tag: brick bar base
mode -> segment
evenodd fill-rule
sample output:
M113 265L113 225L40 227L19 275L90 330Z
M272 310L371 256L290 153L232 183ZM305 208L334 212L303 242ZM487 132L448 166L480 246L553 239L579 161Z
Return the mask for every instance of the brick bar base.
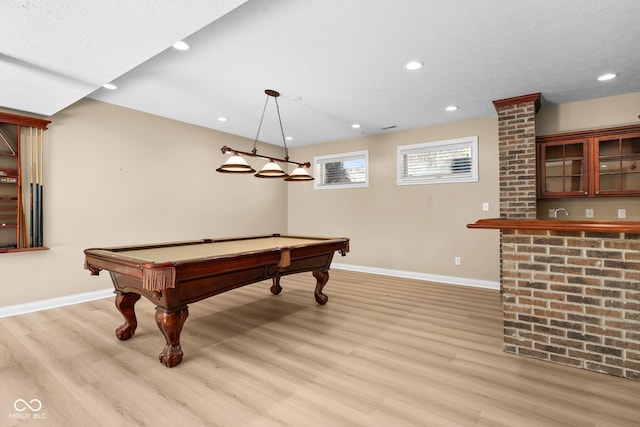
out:
M564 364L640 381L640 234L533 230L502 230L501 234L502 266L501 266L504 320L504 348L506 352Z

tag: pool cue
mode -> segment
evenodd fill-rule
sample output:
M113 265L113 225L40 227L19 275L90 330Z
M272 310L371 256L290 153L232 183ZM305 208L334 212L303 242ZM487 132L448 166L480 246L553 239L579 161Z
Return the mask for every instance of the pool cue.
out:
M35 235L34 224L34 191L33 184L34 180L33 171L33 155L31 129L30 133L30 137L27 145L29 152L29 164L28 162L30 184L29 188L30 212L30 230L29 243L28 247L33 247L34 235Z
M32 149L34 154L32 167L34 176L34 235L32 247L37 247L39 240L39 220L38 222L40 205L39 194L38 172L37 165L38 161L37 142L37 137L31 139Z
M30 138L31 151L33 154L32 161L31 165L33 177L33 185L32 189L33 193L33 228L32 247L36 247L38 239L38 207L39 203L38 198L37 170L36 164L37 160L37 152L36 148L35 141L31 133ZM33 131L33 128L30 129Z
M41 247L43 246L43 207L44 209L43 200L43 129L37 129L37 140L38 162L37 172L38 170L39 196L38 226L38 246Z
M17 140L18 161L18 165L20 179L18 185L18 193L16 202L17 204L17 208L20 212L20 223L19 227L21 232L21 237L18 232L17 238L21 238L21 241L17 242L17 247L22 248L27 247L27 229L26 208L24 204L25 194L24 178L25 176L23 172L24 160L22 153L24 150L24 146Z
M18 243L17 248L22 248L26 246L26 238L27 240L26 231L26 226L24 225L25 221L26 221L24 207L21 211L22 223L21 227L22 241Z
M32 142L34 153L34 162L33 166L34 174L34 193L35 197L34 216L34 229L35 235L33 245L35 247L39 246L40 234L39 213L41 208L41 204L39 190L38 158L37 129L35 131L35 136L32 140Z
M34 244L36 247L40 246L41 236L41 221L40 221L42 205L40 186L39 159L39 147L38 140L39 142L38 128L35 131L35 138L33 142L34 146L34 163L35 187L36 202L35 211L35 218L36 224L35 226L36 236Z
M36 247L40 246L41 235L40 234L40 215L41 207L39 173L39 158L38 135L38 131L36 128L35 133L35 138L32 139L32 143L34 152L34 165L33 163L35 188L34 189L35 195L34 218L34 227L35 233L34 242L33 246Z

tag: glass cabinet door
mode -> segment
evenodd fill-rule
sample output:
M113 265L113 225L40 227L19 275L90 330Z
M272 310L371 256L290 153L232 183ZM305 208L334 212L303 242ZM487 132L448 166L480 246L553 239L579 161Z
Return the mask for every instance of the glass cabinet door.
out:
M555 143L546 143L541 145L541 176L542 180L540 189L543 196L583 196L587 194L588 190L588 175L586 169L586 140Z
M595 184L596 193L601 195L606 194L618 195L629 194L640 194L640 135L624 135L620 137L612 137L600 138L596 141L597 159L597 176Z

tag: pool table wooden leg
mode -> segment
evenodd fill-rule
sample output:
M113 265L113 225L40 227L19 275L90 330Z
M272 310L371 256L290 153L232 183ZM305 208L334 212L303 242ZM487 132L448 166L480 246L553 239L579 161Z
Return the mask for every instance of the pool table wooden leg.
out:
M282 292L282 288L280 284L280 277L279 275L272 278L272 285L270 288L271 293L275 295L277 295Z
M322 292L323 289L329 279L329 271L313 271L313 275L317 281L314 293L315 299L318 304L322 305L326 304L328 300L328 296Z
M130 339L134 334L137 327L137 321L135 313L135 303L140 299L141 295L134 293L124 293L120 291L116 291L115 304L119 312L123 315L125 322L117 328L116 327L115 333L118 339L123 340Z
M158 326L166 340L166 344L163 350L159 355L159 359L161 363L168 367L172 367L179 364L183 358L183 351L180 344L180 337L183 326L188 316L188 308L185 306L184 308L169 312L159 307L156 307L155 319Z

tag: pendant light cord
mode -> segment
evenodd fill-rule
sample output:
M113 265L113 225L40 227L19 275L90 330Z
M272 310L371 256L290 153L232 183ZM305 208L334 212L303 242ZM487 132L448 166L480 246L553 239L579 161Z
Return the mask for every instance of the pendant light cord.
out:
M289 161L288 150L286 143L286 139L284 133L278 102L277 97L274 97L275 101L278 118L280 126L281 133L285 151L285 160Z
M264 92L267 94L257 132L254 142L252 153L255 155L257 152L257 144L266 111L268 103L270 97L273 97L275 101L277 114L282 138L285 151L285 160L289 162L288 149L286 143L286 139L284 133L277 97L280 95L277 91L267 90Z

